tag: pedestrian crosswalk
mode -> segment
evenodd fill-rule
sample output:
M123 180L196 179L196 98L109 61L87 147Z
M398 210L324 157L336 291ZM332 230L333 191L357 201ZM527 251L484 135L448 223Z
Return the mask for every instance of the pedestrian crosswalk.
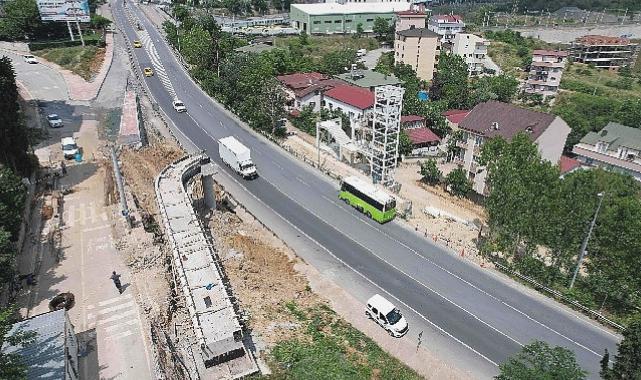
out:
M66 196L63 208L63 214L62 216L63 224L68 227L80 226L87 227L96 227L108 225L109 218L103 206L96 202L79 203L74 201Z
M176 95L171 82L162 62L148 32L146 31L139 31L138 34L140 38L142 44L148 54L150 58L156 75L159 79L165 88L172 96L172 99Z
M132 335L141 333L140 327L141 325L135 301L131 294L122 294L86 307L87 311L87 323L89 328L95 328L99 338L101 337L106 341L116 341Z

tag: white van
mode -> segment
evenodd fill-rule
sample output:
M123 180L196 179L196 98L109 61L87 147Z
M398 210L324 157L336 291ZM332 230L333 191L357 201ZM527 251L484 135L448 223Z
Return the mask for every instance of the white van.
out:
M61 139L61 145L63 154L65 159L67 159L74 158L79 151L79 149L73 137L65 137Z
M408 323L397 308L390 302L378 294L376 294L368 300L365 313L367 317L375 321L389 333L392 337L403 337L409 330Z

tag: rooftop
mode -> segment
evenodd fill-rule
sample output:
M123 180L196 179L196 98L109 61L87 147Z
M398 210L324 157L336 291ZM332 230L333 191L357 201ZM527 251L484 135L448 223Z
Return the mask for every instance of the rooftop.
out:
M425 12L418 11L412 10L408 10L404 11L397 12L395 13L399 16L406 17L413 17L422 18L426 16L428 14Z
M401 123L413 122L418 121L424 121L425 119L424 117L417 115L403 115L405 116L401 116Z
M394 199L393 197L383 190L377 187L373 184L359 177L355 176L350 176L343 178L343 181L353 186L363 193L367 195L376 201L382 204L386 204Z
M461 122L470 112L469 110L462 110L452 109L454 110L449 110L442 112L442 115L449 121L454 124L460 124Z
M423 127L419 128L406 129L405 131L413 144L419 144L431 142L438 142L442 139L428 128Z
M323 91L338 86L347 84L346 82L339 79L332 78L316 72L309 73L299 73L277 76L277 79L285 86L292 90L297 97L303 97L317 90Z
M617 151L620 146L641 151L641 129L629 127L613 122L609 122L600 132L590 132L580 140L580 143L594 145L598 142L603 142L608 143L607 151Z
M549 56L563 57L567 57L569 52L557 50L535 50L531 53L534 55Z
M459 15L434 15L430 17L430 20L437 21L435 22L452 23L459 23L463 22L462 17Z
M426 37L439 38L438 34L426 28L420 28L410 27L410 29L403 30L397 32L398 35L406 37Z
M65 309L38 315L31 318L14 324L8 334L12 334L18 331L25 332L34 331L36 335L33 342L23 347L22 345L14 346L5 341L1 351L7 354L12 353L16 353L22 356L24 363L27 367L27 378L32 379L65 379L65 326L66 320L65 313Z
M374 93L366 89L360 87L348 85L334 87L325 93L325 98L331 98L360 109L363 110L373 107L375 100Z
M461 129L467 130L490 138L499 136L509 140L520 132L528 132L534 141L546 130L555 119L555 115L529 110L505 103L494 101L489 101L475 106L459 125Z
M294 4L291 4L291 9L297 9L310 15L331 15L354 14L370 14L375 13L386 14L409 10L411 4L406 2L391 2L369 3L352 3L350 2L345 4L335 3Z
M630 39L621 37L616 37L597 35L586 35L576 39L574 42L587 45L626 45L631 44Z
M563 155L562 155L559 160L559 164L560 172L561 174L565 174L570 172L580 167L581 167L581 163L577 160L573 158Z
M371 89L369 88L387 85L399 85L403 82L393 75L388 75L370 70L358 70L353 73L351 72L337 75L336 77L356 86Z

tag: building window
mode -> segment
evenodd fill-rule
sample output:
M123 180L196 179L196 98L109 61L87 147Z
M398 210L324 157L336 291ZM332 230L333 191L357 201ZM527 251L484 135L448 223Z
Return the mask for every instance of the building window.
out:
M343 22L347 23L351 23L353 21L351 20L346 20Z
M368 19L365 21L369 22L373 22L375 20L373 19Z
M341 20L335 20L334 23L341 23Z
M326 24L330 24L333 22L330 20L326 20L325 22Z
M596 147L597 152L602 153L606 153L609 144L605 142L597 142Z
M318 25L316 24L320 24L320 21L313 21L313 24Z

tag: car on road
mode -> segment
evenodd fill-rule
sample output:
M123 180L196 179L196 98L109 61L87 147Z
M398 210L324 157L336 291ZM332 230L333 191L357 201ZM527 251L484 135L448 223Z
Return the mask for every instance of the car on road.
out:
M150 77L154 75L154 74L153 70L149 67L145 67L143 71L145 76L146 77Z
M65 159L69 159L73 158L79 153L79 149L74 138L72 137L65 137L61 139L61 144L63 155Z
M53 128L59 128L64 126L62 119L56 114L50 114L48 115L47 116L47 121L50 127Z
M23 57L25 62L31 64L37 64L38 62L38 60L34 57L36 56L30 55L24 55Z
M186 112L187 110L183 102L180 100L176 98L177 99L174 99L172 103L174 108L176 112Z
M392 337L402 337L410 330L407 322L401 313L393 304L383 297L378 294L374 294L367 302L365 313L368 318L372 319L387 331Z
M141 48L142 46L142 44L140 40L134 40L133 44L134 48Z

